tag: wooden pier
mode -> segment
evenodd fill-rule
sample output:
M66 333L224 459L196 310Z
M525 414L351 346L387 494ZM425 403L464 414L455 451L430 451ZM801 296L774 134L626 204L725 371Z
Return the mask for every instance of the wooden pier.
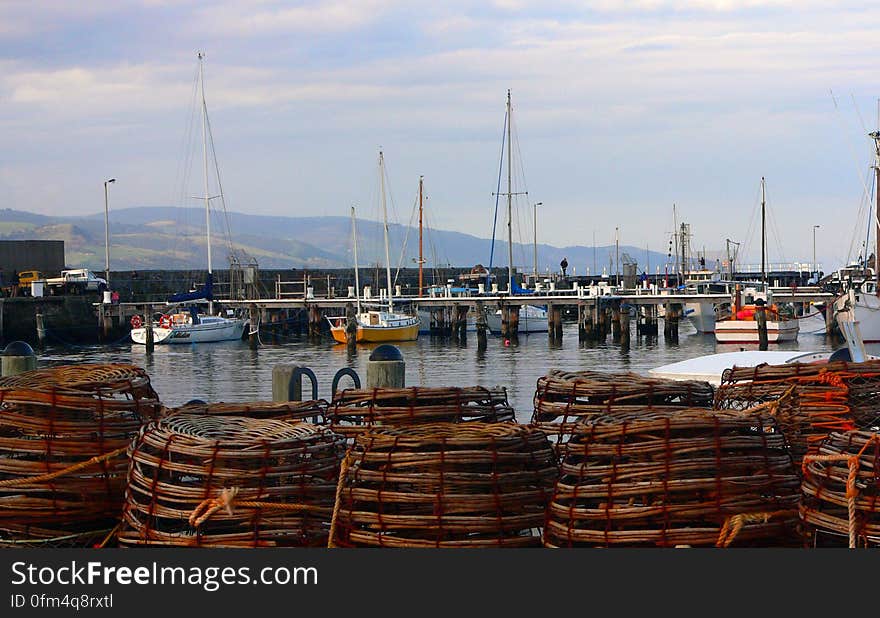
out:
M545 305L548 313L548 337L556 342L562 340L562 317L564 313L577 315L579 341L606 339L609 334L614 341L627 346L631 331L631 318L636 320L636 336L658 336L662 309L665 337L670 341L678 338L678 323L685 317L685 304L699 301L730 302L730 295L685 293L654 287L618 292L607 286L590 286L571 289L553 289L526 295L512 295L494 290L489 293L455 292L450 287L430 296L395 295L395 305L429 311L431 316L431 334L465 339L467 315L472 312L476 317L478 340L486 334L485 310L500 310L502 318L501 337L515 342L519 333L519 309L526 305ZM246 300L215 299L215 304L227 309L236 309L251 320L251 341L256 345L258 328L266 329L270 338L278 339L279 329L286 335L291 329L300 334L304 328L310 338L319 338L326 329L326 316L343 316L351 312L356 300L353 295L317 297L309 292L295 296L284 294L277 297ZM108 317L122 326L135 314L143 315L161 311L165 305L160 303L122 303L117 305L95 304L99 323L106 326ZM780 288L773 290L773 300L807 307L810 303L832 301L834 296L817 288ZM388 302L383 289L378 296L361 297L361 305L381 305Z

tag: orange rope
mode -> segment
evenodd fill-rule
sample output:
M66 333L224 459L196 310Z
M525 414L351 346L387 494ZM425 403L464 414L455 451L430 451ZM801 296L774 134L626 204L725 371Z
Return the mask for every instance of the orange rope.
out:
M77 463L55 472L31 477L24 477L13 479L0 480L0 488L35 484L48 481L80 470L102 462L117 456L127 451L129 447L127 445L101 455L93 457L88 460Z
M204 499L191 513L188 520L193 527L198 527L221 509L225 509L230 516L234 513L234 507L238 507L299 512L319 512L326 511L326 508L312 505L255 501L235 500L240 488L224 488L217 497Z

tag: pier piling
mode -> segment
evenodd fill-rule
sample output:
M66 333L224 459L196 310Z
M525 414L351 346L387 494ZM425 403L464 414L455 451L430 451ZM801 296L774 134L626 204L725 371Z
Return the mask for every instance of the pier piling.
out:
M250 322L249 327L249 343L251 348L257 348L259 345L259 339L260 313L256 306L252 305L249 311L249 318Z
M518 305L509 306L509 311L508 338L513 345L518 344L519 308L520 309Z
M154 350L153 313L153 309L152 305L147 305L145 311L145 351L151 354Z
M478 301L476 305L476 326L478 345L478 351L485 351L487 344L487 332L488 328L487 319L483 303Z
M615 300L612 304L610 309L611 313L611 324L612 342L619 342L621 338L621 322L620 324L621 317L620 302Z
M366 388L405 388L405 362L401 353L397 347L387 344L382 344L372 352L367 363L366 382Z
M37 312L35 316L38 346L41 349L45 347L45 333L44 320L42 312Z

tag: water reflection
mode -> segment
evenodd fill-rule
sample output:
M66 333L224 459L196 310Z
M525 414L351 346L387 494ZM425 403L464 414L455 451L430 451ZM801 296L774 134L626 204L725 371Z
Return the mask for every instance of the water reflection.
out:
M522 334L517 345L505 346L501 338L488 336L485 347L424 336L416 341L397 344L405 359L407 384L431 386L468 385L505 386L520 420L527 420L531 413L532 399L537 379L552 367L572 371L590 369L616 372L633 371L641 374L656 366L705 354L746 349L757 349L757 345L716 344L713 336L699 335L683 324L678 342L667 342L663 336L632 336L628 348L611 342L578 341L577 324L565 324L562 342L550 340L546 333ZM346 346L327 340L312 344L303 335L279 344L265 342L259 349L251 349L246 341L183 346L157 346L151 355L140 345L68 350L61 348L49 349L41 360L48 363L77 362L130 362L144 367L150 374L156 389L167 405L180 405L193 398L215 401L239 401L271 398L271 367L280 364L294 364L310 367L318 377L320 397L329 399L332 379L338 369L350 366L365 380L367 359L376 345L360 346L353 351ZM834 348L823 336L801 334L799 342L787 342L772 349L823 351Z

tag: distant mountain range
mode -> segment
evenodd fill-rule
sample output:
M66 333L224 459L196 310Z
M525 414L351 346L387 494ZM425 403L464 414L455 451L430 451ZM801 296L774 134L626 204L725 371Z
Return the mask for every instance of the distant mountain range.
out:
M353 266L351 223L348 217L291 217L254 215L232 212L226 217L216 213L212 216L212 251L215 268L226 268L231 247L226 239L231 235L233 251L241 257L254 257L262 268L344 268ZM205 211L197 208L163 207L139 207L111 211L111 270L150 269L202 269L206 267ZM104 213L86 216L49 216L6 209L0 211L0 239L42 239L65 240L66 264L100 270L104 269ZM477 264L489 265L492 240L458 232L431 229L425 231L425 266L471 267ZM574 246L560 247L539 243L539 269L557 271L564 256L569 264L569 274L595 273L594 258L599 270L614 271L615 246ZM358 255L360 266L385 263L381 222L358 219ZM418 229L394 224L389 226L392 266L412 267L416 265L418 254ZM529 273L533 270L533 245L514 243L514 264ZM640 273L645 268L646 253L643 248L620 246L621 265L632 255ZM493 264L499 266L507 264L507 242L495 240ZM665 254L649 252L651 270L666 261Z

